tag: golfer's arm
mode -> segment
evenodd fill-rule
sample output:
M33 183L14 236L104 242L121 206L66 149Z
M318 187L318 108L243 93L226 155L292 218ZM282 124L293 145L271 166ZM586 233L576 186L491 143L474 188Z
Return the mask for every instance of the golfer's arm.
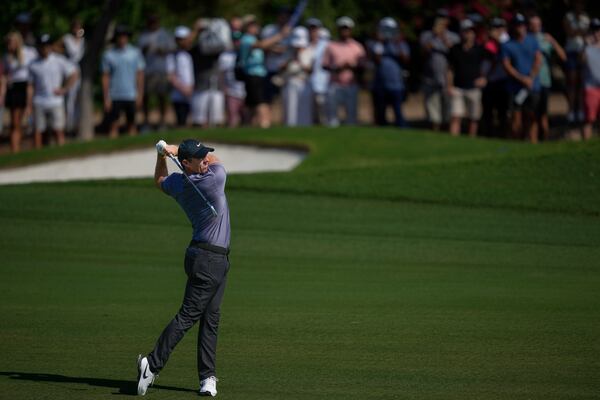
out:
M156 163L154 177L155 183L158 189L162 190L162 185L161 187L162 182L166 179L168 175L168 171L166 161L166 157L159 154L157 154L157 158Z

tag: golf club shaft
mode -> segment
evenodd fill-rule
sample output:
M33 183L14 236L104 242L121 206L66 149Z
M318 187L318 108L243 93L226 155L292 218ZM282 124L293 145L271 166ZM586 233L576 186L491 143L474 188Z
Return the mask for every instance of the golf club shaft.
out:
M196 191L201 197L210 209L213 215L217 218L218 214L215 208L198 188L186 173L183 167L179 161L173 155L169 154L168 153L168 157L176 164L188 181Z

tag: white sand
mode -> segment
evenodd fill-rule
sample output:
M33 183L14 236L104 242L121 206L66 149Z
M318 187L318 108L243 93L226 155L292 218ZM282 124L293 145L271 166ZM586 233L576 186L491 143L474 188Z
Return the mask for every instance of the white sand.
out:
M60 160L13 169L0 170L0 184L84 180L107 179L140 178L153 176L156 157L156 152L153 148L140 150L122 151L79 158ZM205 144L216 149L214 154L220 158L229 173L247 173L277 171L289 171L296 167L303 159L305 154L300 151L225 144L212 144ZM169 172L177 171L177 167L172 162L167 160Z

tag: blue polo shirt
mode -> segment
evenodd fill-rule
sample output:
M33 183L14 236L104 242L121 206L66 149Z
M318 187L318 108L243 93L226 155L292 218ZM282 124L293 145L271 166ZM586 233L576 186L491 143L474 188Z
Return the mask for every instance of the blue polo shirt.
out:
M397 91L401 91L405 89L403 75L403 70L399 60L400 55L410 55L410 49L405 42L398 43L390 41L384 41L386 42L373 44L378 48L381 55L381 62L376 66L373 84L373 89L384 89Z
M521 41L513 39L502 45L501 52L501 59L504 60L508 58L512 66L522 75L529 75L533 67L535 61L536 53L540 50L537 39L533 35L529 34ZM524 85L512 78L508 79L508 89L511 93L515 93L522 89ZM541 87L538 73L538 76L534 79L533 90L535 92L540 91Z
M115 47L108 50L103 54L101 65L101 71L110 75L109 93L112 100L123 101L135 101L137 94L137 81L136 76L138 71L144 70L145 66L144 58L138 48L128 44L122 49Z
M218 216L214 217L210 209L199 194L195 190L182 173L174 173L168 176L161 184L162 189L165 193L174 198L186 214L192 225L193 231L192 240L228 248L230 244L230 225L228 204L225 194L226 172L224 167L219 163L209 165L208 170L205 174L194 174L189 176L196 186L216 209Z

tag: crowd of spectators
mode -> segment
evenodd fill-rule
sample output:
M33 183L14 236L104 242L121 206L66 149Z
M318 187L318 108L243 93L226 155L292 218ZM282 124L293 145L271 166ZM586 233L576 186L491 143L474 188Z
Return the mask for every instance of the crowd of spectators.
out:
M583 138L591 138L600 109L600 20L587 16L582 1L574 0L572 10L563 17L566 40L563 46L551 35L544 31L541 18L535 12L486 19L476 15L453 22L446 9L439 10L429 29L420 33L417 41L408 43L397 21L390 17L381 18L369 40L358 41L353 34L356 22L345 15L336 20L336 31L333 35L317 18L309 18L300 24L290 24L291 10L282 7L275 23L264 26L252 15L230 19L199 19L192 27L180 26L170 29L163 28L157 15L150 16L144 29L133 42L134 32L125 25L117 25L101 58L100 68L105 130L111 138L122 132L137 134L136 114L140 111L144 118L139 125L142 131L153 129L150 119L150 109L157 109L158 122L154 128L165 127L168 104L174 109L177 126L226 126L253 125L267 128L273 121L271 105L275 99L281 98L283 125L294 126L357 124L360 88L369 89L372 99L373 121L378 125L408 126L402 107L408 95L407 78L411 63L418 62L426 119L433 130L447 129L452 135L469 134L524 139L535 142L549 137L548 101L552 80L552 63L563 66L567 82L568 122L583 124ZM10 150L19 152L24 133L24 121L31 126L35 147L42 147L44 131L54 132L58 144L64 143L65 131L75 130L78 117L79 64L86 49L85 32L79 20L74 20L68 33L58 39L42 33L37 39L26 29L12 30L5 38L5 51L0 64L0 106L10 111ZM388 107L393 111L394 121L387 121ZM22 26L27 27L27 20L19 20ZM119 126L123 115L126 126Z

